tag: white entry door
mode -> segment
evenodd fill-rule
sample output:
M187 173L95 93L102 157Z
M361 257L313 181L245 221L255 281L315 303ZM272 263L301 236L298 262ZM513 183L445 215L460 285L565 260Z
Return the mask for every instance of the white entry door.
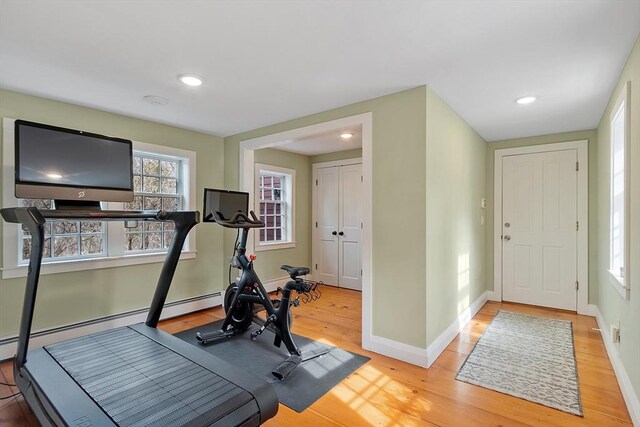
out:
M577 150L568 150L508 156L503 158L502 188L503 192L502 233L503 300L575 311L577 302Z
M361 164L318 168L316 175L317 184L315 188L316 222L314 250L315 278L329 284L356 290L361 290L362 284L361 246L362 226L362 171Z

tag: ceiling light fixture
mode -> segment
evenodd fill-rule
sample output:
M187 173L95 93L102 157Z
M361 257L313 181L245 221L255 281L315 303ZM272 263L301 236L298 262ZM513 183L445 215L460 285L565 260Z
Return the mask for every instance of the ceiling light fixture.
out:
M183 74L178 77L178 79L184 84L190 86L195 86L193 87L199 86L203 84L203 79L200 77L196 75L190 74Z
M536 97L534 96L524 96L526 97L517 98L515 102L522 105L533 103L536 99Z
M343 139L349 139L353 137L353 134L348 132L343 132L345 133L341 133L340 136Z
M169 104L168 103L168 99L164 98L165 97L151 95L143 96L143 100L148 103L154 105L159 105L157 106Z

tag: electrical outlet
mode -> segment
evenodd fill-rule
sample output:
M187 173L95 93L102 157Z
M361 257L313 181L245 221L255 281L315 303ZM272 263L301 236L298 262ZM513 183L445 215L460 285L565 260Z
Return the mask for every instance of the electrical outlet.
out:
M613 343L617 343L620 342L620 331L619 320L616 325L611 325L611 339Z

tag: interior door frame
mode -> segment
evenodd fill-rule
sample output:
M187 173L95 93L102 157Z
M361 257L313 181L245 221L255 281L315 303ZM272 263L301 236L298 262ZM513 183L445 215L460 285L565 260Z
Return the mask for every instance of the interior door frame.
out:
M332 167L337 167L358 164L362 164L362 157L325 162L316 163L312 164L312 263L317 262L318 248L317 236L318 230L313 224L315 224L317 220L318 206L318 202L317 185L314 184L318 178L318 169ZM316 270L312 268L312 276L314 276Z
M503 172L503 158L508 156L558 151L576 149L579 164L577 180L577 216L579 223L579 228L577 232L577 279L579 283L576 306L578 314L589 314L588 295L588 232L589 228L588 217L588 140L578 140L565 142L501 149L495 150L494 167L494 233L493 237L494 245L494 281L493 300L502 301L503 290L502 281L502 228L503 220L502 216L503 200L502 184Z
M293 139L336 130L340 130L346 127L360 125L362 130L362 149L363 201L362 212L363 228L361 252L363 273L362 278L362 348L371 350L373 333L372 328L372 262L373 240L372 220L373 214L373 190L372 186L373 174L373 112L366 112L356 115L337 119L250 139L242 140L239 145L239 188L249 193L249 208L254 209L254 151L263 148L274 148L289 142ZM254 249L253 233L249 233L247 249L250 253Z

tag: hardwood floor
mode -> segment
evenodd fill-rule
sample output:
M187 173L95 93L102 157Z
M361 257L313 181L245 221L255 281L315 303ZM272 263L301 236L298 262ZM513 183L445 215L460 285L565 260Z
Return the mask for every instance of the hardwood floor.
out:
M271 426L514 426L534 425L555 426L632 426L629 416L599 333L593 330L596 326L595 319L569 312L515 304L488 302L465 329L447 348L429 370L424 369L373 353L361 350L361 298L358 292L326 287L320 300L293 309L295 316L293 329L295 333L371 357L370 361L347 378L302 413L297 413L281 405L277 416L264 425ZM580 387L585 417L579 417L513 397L454 380L455 375L475 343L497 312L502 309L520 313L572 321ZM0 426L21 426L38 425L21 397L0 401ZM161 329L173 333L211 322L222 317L222 308L214 308L161 322ZM6 361L0 364L0 382L13 381L10 363ZM0 386L0 397L17 391L14 387Z

